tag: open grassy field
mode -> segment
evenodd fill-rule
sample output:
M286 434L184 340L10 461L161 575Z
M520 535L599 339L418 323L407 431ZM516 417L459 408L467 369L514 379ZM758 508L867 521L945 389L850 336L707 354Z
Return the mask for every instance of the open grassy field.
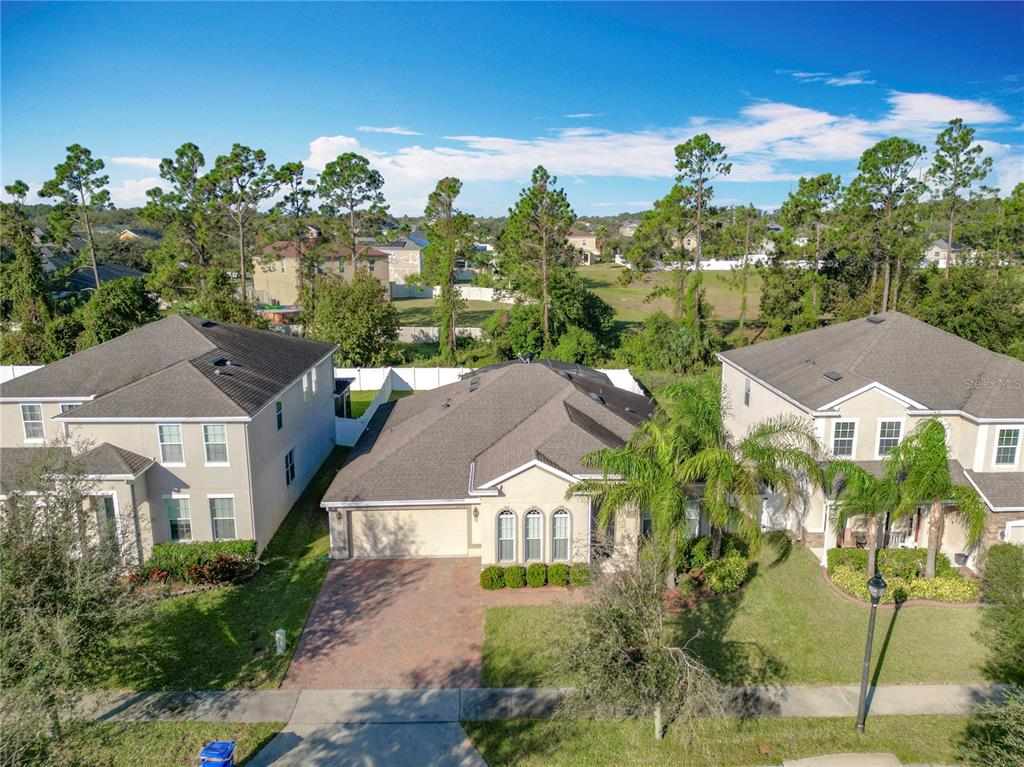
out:
M671 314L671 301L666 296L645 302L650 291L670 284L678 278L678 272L657 272L649 274L627 286L622 285L617 281L624 269L618 265L606 263L576 268L587 286L613 307L616 319L626 323L641 322L648 315L660 309ZM703 280L706 300L713 308L715 320L730 321L738 319L741 300L738 287L733 287L728 283L729 274L722 272L703 272ZM750 274L748 290L748 319L756 319L759 315L761 279L757 274Z
M251 580L238 585L166 599L154 604L151 617L119 640L114 651L96 672L93 686L108 689L144 689L210 690L241 688L269 688L278 687L327 569L328 532L326 515L318 504L347 455L347 448L338 448L328 457L288 515L261 556L265 564ZM289 651L280 656L275 653L274 630L285 628Z
M430 298L414 298L412 299L393 299L393 303L398 310L400 324L404 326L435 326L437 322L433 315L433 311L436 304L435 300ZM475 300L467 302L459 317L459 324L464 327L482 327L488 318L496 311L507 311L511 308L510 304Z
M207 742L215 740L232 740L236 742L235 763L241 767L282 729L282 723L218 723L154 721L150 722L77 722L68 726L64 738L47 760L45 764L103 765L107 767L180 767L197 764L200 751ZM29 760L26 765L43 767L43 762Z
M670 625L678 644L687 643L725 684L851 684L859 681L869 608L848 601L831 590L821 577L817 561L809 551L795 545L784 559L776 562L770 546L754 566L757 570L742 593L709 601L696 608L681 612ZM879 612L874 645L875 684L980 682L985 650L976 638L981 607L914 606ZM560 638L566 630L565 606L491 608L486 612L482 675L484 686L557 686L573 684L560 671Z
M841 752L892 752L904 763L955 764L956 746L966 726L966 718L947 716L870 717L865 734L856 734L853 718L723 719L702 721L693 738L682 728L670 728L663 741L654 742L650 720L613 720L575 721L564 719L463 722L464 728L491 767L736 767L743 765L782 764L782 760Z

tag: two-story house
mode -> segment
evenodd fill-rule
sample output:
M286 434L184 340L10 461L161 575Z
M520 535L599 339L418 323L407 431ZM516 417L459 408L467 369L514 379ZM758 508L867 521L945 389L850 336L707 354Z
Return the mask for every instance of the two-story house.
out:
M591 265L594 257L600 255L601 251L601 241L594 233L582 229L574 228L569 231L566 237L567 243L572 247L578 249L581 253L582 263L585 265Z
M334 444L332 344L175 314L0 384L0 466L4 493L32 490L15 486L17 467L26 463L33 450L56 444L80 453L104 512L114 519L132 557L144 560L155 542L254 539L262 550Z
M291 306L299 301L299 249L294 241L279 241L264 247L260 261L255 265L253 273L253 287L259 301L265 304ZM366 244L357 243L356 250L355 269L352 262L352 249L346 246L319 247L315 253L319 264L318 271L323 274L339 274L349 281L353 278L356 268L364 268L382 284L387 293L390 277L388 254ZM317 236L307 237L303 252L305 258L313 257L309 254L317 245Z
M969 546L965 531L953 520L947 523L940 548L953 560L970 564L983 549L1001 540L1024 543L1024 362L988 350L898 312L888 312L722 353L722 387L727 406L726 427L739 436L756 422L783 414L810 419L823 446L833 456L854 460L871 471L882 474L884 456L924 419L937 417L947 426L950 468L955 480L974 487L990 511L984 536L977 546ZM820 488L810 488L798 508L779 508L772 495L766 499L762 527L796 531L810 547L824 551L840 543L851 544L860 533L855 523L839 542L829 518L830 501ZM928 540L928 499L924 499L913 518L889 523L886 533L886 545L926 547Z

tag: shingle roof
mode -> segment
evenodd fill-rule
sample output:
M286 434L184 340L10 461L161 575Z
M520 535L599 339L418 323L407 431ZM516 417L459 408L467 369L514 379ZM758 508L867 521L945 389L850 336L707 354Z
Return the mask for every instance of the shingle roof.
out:
M967 474L972 482L983 495L993 510L1010 511L1017 511L1024 510L1024 473L1018 472L980 472L968 471Z
M182 315L172 315L0 385L0 397L40 397L95 398L63 415L68 418L141 417L225 417L253 415L334 348L331 344Z
M126 476L137 477L155 463L154 459L143 456L108 443L102 443L81 454L81 468L86 475L94 477ZM39 473L33 467L35 461L43 457L47 449L59 450L66 455L70 455L70 449L66 447L47 448L33 447L0 447L0 493L7 494L15 490L36 489L27 487L27 484L35 480L33 473Z
M591 369L555 362L504 363L475 371L456 383L406 397L379 409L324 497L326 503L463 499L469 491L471 465L477 488L533 460L540 460L568 473L592 472L581 464L582 455L607 446L621 445L654 408L648 398L614 387L605 375Z
M142 473L155 463L154 459L144 456L114 445L104 442L89 450L83 457L87 473L96 476L128 476L135 477Z
M1024 362L988 350L899 312L887 312L725 352L720 356L811 409L818 409L875 381L932 410L960 410L977 417L1024 417L1024 399L1020 387L1024 381ZM824 377L825 373L838 373L841 377L837 382Z

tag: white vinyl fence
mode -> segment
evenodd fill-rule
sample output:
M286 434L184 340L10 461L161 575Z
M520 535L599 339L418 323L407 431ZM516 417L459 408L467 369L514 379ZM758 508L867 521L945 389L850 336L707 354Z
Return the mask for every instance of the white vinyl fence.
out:
M497 290L493 288L470 285L456 285L460 295L464 300L483 301L510 304L517 302L515 296ZM417 298L437 298L440 294L440 286L428 287L417 287L396 283L390 283L390 294L392 299Z
M35 365L4 365L0 367L0 383L8 381L32 371L43 366Z

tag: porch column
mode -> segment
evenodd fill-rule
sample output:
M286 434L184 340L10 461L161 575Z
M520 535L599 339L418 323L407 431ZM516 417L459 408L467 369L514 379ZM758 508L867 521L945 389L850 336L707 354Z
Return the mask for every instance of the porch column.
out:
M827 499L824 501L823 518L824 531L823 538L823 549L821 557L821 567L827 567L827 554L830 549L835 547L835 533L832 521L832 502Z

